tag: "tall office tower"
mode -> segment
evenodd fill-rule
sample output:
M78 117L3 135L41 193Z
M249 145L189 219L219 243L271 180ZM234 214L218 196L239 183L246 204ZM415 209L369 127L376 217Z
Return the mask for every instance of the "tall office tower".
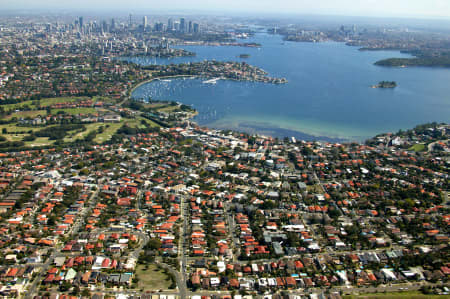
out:
M168 25L167 29L170 31L174 29L174 25L173 20L174 19L170 18L168 20Z
M199 33L200 29L200 27L198 23L194 23L193 26L193 32L195 33Z
M188 32L191 33L193 32L193 25L192 21L189 21L188 24Z
M185 22L185 18L180 18L180 30L181 32L185 32L186 26Z
M110 26L111 31L115 30L116 25L115 20L113 17L111 20L111 28Z
M83 17L79 17L79 24L80 32L84 31L83 30L84 22L83 21Z
M155 31L159 32L163 32L164 30L164 23L160 22L156 22L158 23L155 23L154 28Z
M133 26L132 25L132 14L129 14L129 27Z
M144 16L143 19L143 25L144 31L145 29L148 25L147 20L147 16Z
M104 21L103 19L102 24L102 32L104 33L108 32L108 25L105 19Z

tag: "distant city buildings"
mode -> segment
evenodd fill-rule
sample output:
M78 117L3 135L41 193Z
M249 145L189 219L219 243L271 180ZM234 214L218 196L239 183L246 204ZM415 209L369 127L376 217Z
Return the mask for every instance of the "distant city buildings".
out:
M102 34L107 33L111 33L126 30L137 30L143 32L162 32L183 33L196 34L200 32L200 24L191 20L187 20L183 17L176 21L172 18L168 18L167 23L159 21L154 22L153 25L149 22L148 16L142 16L142 24L133 23L133 15L129 13L127 20L124 22L118 22L116 18L112 18L110 22L106 20L85 22L83 15L77 18L72 26L76 29L80 36L97 32ZM46 31L50 33L53 28L58 28L59 26L54 26L51 24L46 24Z
M162 32L165 31L165 27L164 23L160 22L156 23L155 22L154 31L158 32Z

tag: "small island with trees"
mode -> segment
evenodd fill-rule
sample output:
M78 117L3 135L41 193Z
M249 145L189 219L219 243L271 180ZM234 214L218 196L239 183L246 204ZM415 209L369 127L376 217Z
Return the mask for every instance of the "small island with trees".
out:
M239 58L246 59L250 57L250 54L241 54L240 53Z
M370 87L375 88L393 88L397 87L397 83L394 81L383 81L379 82L377 85L373 85Z

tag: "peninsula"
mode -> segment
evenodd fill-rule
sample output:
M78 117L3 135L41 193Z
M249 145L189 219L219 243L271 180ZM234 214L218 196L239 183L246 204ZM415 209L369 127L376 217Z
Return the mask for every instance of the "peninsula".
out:
M282 84L287 83L287 79L283 78L279 78L269 77L265 71L258 67L250 65L244 62L229 62L207 61L193 63L165 65L151 65L142 67L142 68L151 72L153 78L157 78L171 76L193 76L210 79L217 78L240 81L264 82L265 83Z
M151 47L150 48L146 48L141 50L135 50L126 52L122 54L120 54L124 57L155 57L164 58L185 57L191 57L196 56L196 53L184 50L185 49L180 49L165 47L167 48L155 47L156 48Z
M383 28L383 34L380 34L379 28L367 26L359 27L355 25L351 26L326 26L320 29L299 24L296 27L291 24L285 24L282 26L268 29L268 33L281 35L285 41L300 42L325 42L329 41L342 42L349 46L360 47L360 51L399 51L404 54L408 54L412 56L407 58L400 58L394 57L376 61L374 65L388 67L433 67L450 68L450 50L448 41L449 37L447 32L423 27L419 30L413 32L404 30L395 26L389 26L389 28Z
M450 67L450 56L431 57L427 57L423 57L407 58L392 58L381 60L374 63L378 66L397 67L409 67L413 66L432 67L439 67L446 68Z

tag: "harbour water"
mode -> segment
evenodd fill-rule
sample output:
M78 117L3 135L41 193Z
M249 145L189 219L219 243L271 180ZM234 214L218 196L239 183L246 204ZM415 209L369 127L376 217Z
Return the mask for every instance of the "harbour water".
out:
M216 59L220 61L243 61L262 68L272 77L284 77L290 82L278 85L259 83L218 80L213 84L204 84L205 79L173 79L169 81L155 81L142 85L133 92L133 98L149 98L164 100L175 100L192 106L200 112L195 120L201 125L206 125L213 128L230 129L270 135L279 137L292 136L303 139L340 140L353 140L360 141L380 133L396 131L413 127L418 124L429 122L450 122L450 70L437 68L387 68L373 65L377 60L393 57L408 57L408 55L390 51L360 51L356 48L333 42L319 43L306 43L284 42L279 36L260 33L245 42L256 42L262 44L261 48L196 46L182 47L198 54L194 57L182 57L170 59L134 58L129 59L142 64L165 64ZM370 87L382 80L387 81L396 81L399 85L394 89L374 89ZM250 54L248 59L239 58L239 54Z

